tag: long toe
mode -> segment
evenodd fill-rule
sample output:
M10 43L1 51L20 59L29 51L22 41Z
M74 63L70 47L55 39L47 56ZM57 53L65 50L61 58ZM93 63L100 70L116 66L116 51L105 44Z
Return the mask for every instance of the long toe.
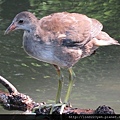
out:
M68 104L59 103L61 104L53 104L50 111L50 114L54 114L58 115L59 114L63 114L64 110L67 105Z
M67 108L71 108L72 107L70 103L60 103L56 104L53 104L50 111L50 114L63 114L65 109Z

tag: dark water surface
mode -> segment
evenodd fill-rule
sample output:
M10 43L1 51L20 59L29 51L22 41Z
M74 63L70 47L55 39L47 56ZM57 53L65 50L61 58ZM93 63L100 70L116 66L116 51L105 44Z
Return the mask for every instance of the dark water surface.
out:
M42 17L52 13L60 11L77 12L88 15L88 16L96 18L102 22L104 26L104 30L110 34L111 36L120 41L120 29L119 25L120 17L119 19L120 13L118 9L120 7L119 0L108 0L104 1L98 0L97 1L93 0L87 0L85 3L84 0L79 1L72 0L60 1L48 0L47 2L44 0L36 0L36 2L33 0L0 0L0 21L1 19L0 26L0 75L4 77L10 81L19 91L32 97L35 101L40 102L44 101L48 103L53 103L56 94L57 88L57 81L58 83L56 72L53 67L53 66L46 63L41 62L29 57L24 51L22 45L22 37L23 31L16 31L9 34L5 36L4 33L5 30L8 26L15 15L20 12L26 10L35 13L38 18ZM71 96L70 102L72 103L73 107L87 108L96 109L100 105L106 105L110 106L114 109L116 113L120 113L120 46L109 46L107 47L102 47L98 49L95 55L85 58L81 60L74 66L74 70L77 76ZM62 94L63 99L66 92L68 81L68 75L67 70L62 70L65 75L65 80L63 89ZM19 113L19 111L9 111L5 110L0 106L0 113ZM6 91L4 87L0 84L0 90L4 90Z

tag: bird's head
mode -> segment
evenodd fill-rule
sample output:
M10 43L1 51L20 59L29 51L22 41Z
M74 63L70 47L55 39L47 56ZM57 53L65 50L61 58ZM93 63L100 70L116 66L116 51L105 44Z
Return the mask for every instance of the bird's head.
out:
M34 25L36 24L38 20L32 13L28 12L24 11L26 12L22 12L16 15L9 27L6 29L5 34L7 34L12 31L19 29L25 30L26 31L30 31L34 29L35 29L36 26Z

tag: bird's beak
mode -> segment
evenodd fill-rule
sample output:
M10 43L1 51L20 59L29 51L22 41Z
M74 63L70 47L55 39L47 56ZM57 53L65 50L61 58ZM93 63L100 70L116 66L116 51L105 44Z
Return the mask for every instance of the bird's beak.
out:
M4 34L4 35L9 33L10 32L15 30L16 28L16 26L14 22L11 23L11 24L6 30Z

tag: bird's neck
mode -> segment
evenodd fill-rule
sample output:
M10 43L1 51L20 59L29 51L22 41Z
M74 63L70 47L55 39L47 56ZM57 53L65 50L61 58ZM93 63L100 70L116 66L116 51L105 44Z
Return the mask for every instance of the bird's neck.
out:
M36 32L36 31L38 28L37 24L39 23L36 21L37 22L33 21L35 22L31 22L31 24L24 30L29 33L33 33Z

